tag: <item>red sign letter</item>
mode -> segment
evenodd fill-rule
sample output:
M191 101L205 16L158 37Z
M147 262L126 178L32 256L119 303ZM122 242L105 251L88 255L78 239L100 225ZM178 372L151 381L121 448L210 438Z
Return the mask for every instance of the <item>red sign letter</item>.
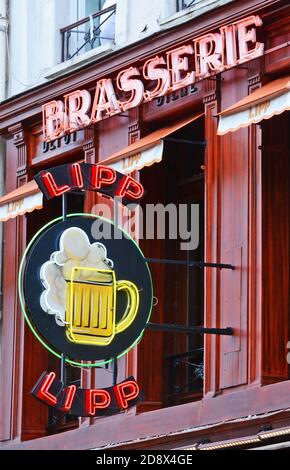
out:
M104 120L103 113L105 113L105 117L112 116L121 112L117 98L114 90L113 83L111 79L103 79L98 81L94 101L91 116L91 123L100 122L103 118Z
M67 185L62 186L58 187L56 183L53 176L50 172L47 172L43 174L42 173L41 177L44 184L46 188L49 193L50 197L56 197L61 195L69 191L70 187Z
M131 177L129 176L125 176L122 180L119 188L117 191L116 195L117 197L133 199L133 200L137 200L142 198L144 194L144 189L142 185Z
M116 172L115 170L105 166L102 165L92 166L92 184L96 189L100 189L101 187L110 185L115 183L115 182L117 178Z
M259 16L252 16L248 18L237 23L238 36L239 44L239 55L240 57L238 61L239 64L255 58L259 57L263 54L264 50L264 44L256 42L256 30L254 27L248 31L248 26L261 26L263 23ZM249 47L249 43L254 44L254 48L250 49Z
M44 381L38 393L37 394L37 398L44 402L48 405L51 406L55 406L57 403L57 398L48 391L56 376L57 375L53 372L45 376Z
M212 72L218 72L222 71L224 67L223 60L223 42L221 34L210 34L202 37L195 40L196 73L196 77L203 77L207 76Z
M154 90L150 91L145 91L144 96L145 101L150 101L157 97L167 95L170 85L170 74L169 70L165 69L164 67L166 63L163 57L156 56L154 59L150 59L144 64L143 71L144 78L147 80L157 81L157 84Z
M75 396L76 390L76 386L74 385L72 385L67 388L65 403L63 408L65 411L69 411L71 408L73 400Z
M65 96L65 108L68 119L67 118L66 129L68 131L73 131L88 126L90 123L90 117L86 114L89 110L91 103L91 97L90 93L86 90L79 90Z
M89 415L91 416L95 416L97 410L99 409L103 409L107 408L110 404L111 402L111 398L109 393L105 390L88 390L86 393L86 409Z
M133 400L137 398L139 395L140 391L139 387L137 383L133 381L130 381L122 383L114 387L116 398L121 409L127 409L129 405L128 406L128 402Z
M193 84L195 80L195 71L188 72L189 68L189 60L188 55L193 55L194 51L191 45L183 46L178 48L167 53L168 59L168 69L172 71L172 75L171 86L170 91L174 91L187 86Z
M64 118L65 116L64 111L64 107L62 101L52 101L42 106L43 114L43 137L45 141L49 141L57 139L63 135L64 127Z
M84 186L84 183L81 168L79 162L71 165L71 170L74 187L81 188L85 187Z
M132 77L141 76L139 71L136 67L132 67L128 69L121 72L120 73L117 78L117 85L120 90L126 92L130 92L131 96L124 102L120 102L123 111L139 106L142 103L144 91L144 86L141 80Z

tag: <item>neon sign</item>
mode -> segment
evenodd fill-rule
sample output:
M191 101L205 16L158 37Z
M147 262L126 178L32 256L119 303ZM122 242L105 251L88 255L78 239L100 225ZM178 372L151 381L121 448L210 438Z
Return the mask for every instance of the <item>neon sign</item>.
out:
M100 367L126 354L141 340L151 313L153 301L153 292L150 272L141 250L129 236L107 221L91 215L81 214L53 221L36 235L26 249L20 269L19 280L19 293L22 310L32 331L47 349L59 358L61 353L65 355L67 363L83 367ZM93 417L117 413L137 404L141 400L139 387L133 377L106 390L86 390L57 380L54 372L44 372L31 392L33 396L46 405L64 413L76 416ZM96 241L93 236L93 223L100 223L105 230L101 241ZM90 366L85 365L80 361L91 361ZM78 172L79 184L84 182Z
M99 164L96 165L83 163L75 163L60 166L40 172L35 178L38 185L45 196L48 200L60 196L73 190L79 190L96 191L107 196L114 198L115 196L122 198L122 202L126 205L130 203L140 201L144 194L144 189L141 183L130 176L125 176L112 168Z
M150 272L143 254L135 242L124 232L106 220L92 215L79 214L55 220L35 235L25 251L19 274L19 293L21 307L26 319L34 334L51 353L60 358L62 353L66 355L66 363L83 367L82 361L91 361L90 367L98 367L124 355L140 341L150 317L153 300L153 290ZM97 240L94 235L96 227L102 227Z
M56 324L65 329L66 339L73 344L99 346L107 346L112 343L116 335L126 331L134 321L138 312L140 298L138 288L133 282L125 280L117 281L113 261L107 257L107 248L100 242L91 244L87 234L81 229L77 227L70 227L63 232L60 239L60 250L51 254L50 259L41 266L40 271L41 281L45 289L40 298L40 304L44 312L55 317ZM125 312L121 319L117 321L118 292L125 292L126 300Z
M46 143L57 139L110 117L116 115L150 101L186 87L191 86L198 81L263 55L264 51L264 44L257 41L256 28L262 26L263 22L259 16L252 15L244 19L220 28L218 32L212 33L196 38L190 43L171 50L163 55L158 55L146 61L140 69L132 66L122 71L114 78L103 78L97 82L93 100L89 90L78 90L64 96L63 100L54 100L42 106L43 122L43 138Z
M115 414L138 404L140 400L140 390L136 381L131 377L123 382L111 387L107 389L82 389L73 385L65 387L63 383L56 379L56 374L44 372L32 390L31 393L35 398L44 404L59 411L75 416L82 417L96 417L106 415Z

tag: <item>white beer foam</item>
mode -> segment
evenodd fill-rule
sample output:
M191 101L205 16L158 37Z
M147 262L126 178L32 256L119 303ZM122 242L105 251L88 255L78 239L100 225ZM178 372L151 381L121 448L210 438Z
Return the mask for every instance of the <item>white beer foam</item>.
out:
M62 235L60 241L60 250L53 253L49 261L43 264L40 271L40 277L45 290L42 294L40 300L41 308L47 313L55 316L56 323L60 326L64 327L66 323L65 321L66 301L67 282L71 280L72 273L75 268L82 268L80 271L74 271L73 280L81 282L92 281L102 281L102 275L97 273L93 273L91 269L106 270L114 269L113 261L107 258L107 251L105 246L100 243L91 244L87 235L81 228L73 227L66 230Z

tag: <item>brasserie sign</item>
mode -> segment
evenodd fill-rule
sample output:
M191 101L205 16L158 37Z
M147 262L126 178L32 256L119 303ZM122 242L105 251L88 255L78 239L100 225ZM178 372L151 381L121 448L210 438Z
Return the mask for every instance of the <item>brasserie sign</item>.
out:
M264 51L264 44L257 41L257 27L262 26L262 19L255 14L246 18L221 27L218 32L211 32L195 39L185 44L149 59L141 67L134 65L121 71L117 76L104 78L97 81L94 96L86 89L77 90L65 95L62 100L53 100L42 106L43 118L43 138L45 142L50 142L81 129L126 111L194 84L203 79L254 59L263 55Z

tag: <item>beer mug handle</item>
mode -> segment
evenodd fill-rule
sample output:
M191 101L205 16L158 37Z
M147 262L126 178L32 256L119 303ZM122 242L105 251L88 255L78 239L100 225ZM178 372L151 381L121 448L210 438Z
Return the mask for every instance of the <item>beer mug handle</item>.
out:
M116 326L116 333L120 333L127 329L131 325L135 318L138 311L139 303L139 293L136 285L129 281L118 281L117 284L117 292L125 291L127 295L127 307L122 319Z

